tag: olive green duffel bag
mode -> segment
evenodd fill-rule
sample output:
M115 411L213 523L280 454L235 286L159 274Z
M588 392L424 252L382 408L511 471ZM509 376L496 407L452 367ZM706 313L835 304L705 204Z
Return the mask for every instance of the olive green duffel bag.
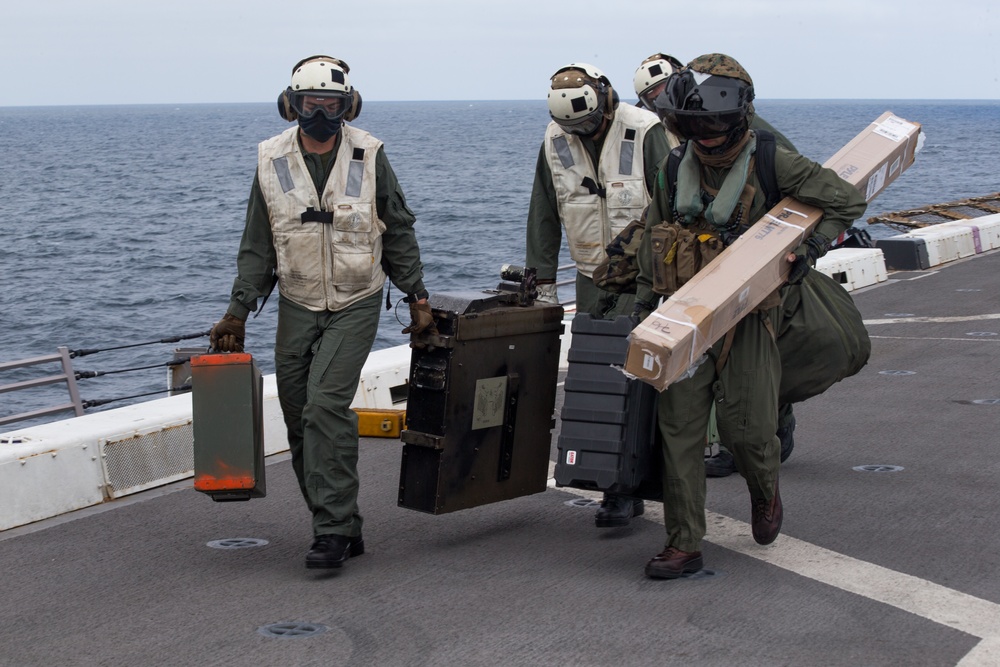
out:
M782 403L800 402L822 393L835 383L858 372L868 361L871 351L871 342L861 316L850 295L837 281L818 271L811 270L800 285L787 285L782 290L782 318L777 333L777 345L782 359L782 377L778 399Z

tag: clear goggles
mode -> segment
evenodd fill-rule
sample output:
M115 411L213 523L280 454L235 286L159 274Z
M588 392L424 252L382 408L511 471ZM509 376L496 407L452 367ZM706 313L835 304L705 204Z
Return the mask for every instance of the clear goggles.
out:
M666 86L667 79L664 79L659 82L651 86L640 94L639 98L644 108L655 112L655 99L662 93Z
M292 95L292 106L301 117L309 118L320 112L330 120L342 117L349 109L351 102L350 96L346 93L309 90L297 92Z

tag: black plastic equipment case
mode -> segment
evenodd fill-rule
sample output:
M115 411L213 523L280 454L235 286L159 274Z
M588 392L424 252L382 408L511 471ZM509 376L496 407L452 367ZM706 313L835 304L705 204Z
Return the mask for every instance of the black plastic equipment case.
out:
M565 396L561 416L561 431L558 440L555 479L557 486L604 491L653 499L661 498L660 478L661 456L653 456L656 429L656 391L652 386L628 377L621 371L627 355L627 337L634 327L629 317L612 320L595 319L586 314L579 314L573 319L568 371L565 382Z
M562 306L537 303L509 290L436 294L430 299L437 332L413 335L409 385L398 498L399 506L437 515L545 491L547 486L563 312Z

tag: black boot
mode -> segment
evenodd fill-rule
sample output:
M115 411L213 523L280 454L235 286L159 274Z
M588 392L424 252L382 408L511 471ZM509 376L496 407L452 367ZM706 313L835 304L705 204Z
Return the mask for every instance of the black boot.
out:
M793 415L791 419L784 427L779 428L776 432L777 437L779 438L781 447L780 452L780 461L785 462L789 457L792 452L794 445L794 438L793 436L796 425L796 421Z
M706 477L726 477L737 471L734 457L728 450L720 448L718 453L713 456L705 458Z
M350 537L331 534L316 536L312 545L306 557L306 568L340 568L349 557L357 556L364 553L364 544L362 536Z
M595 523L597 527L620 527L628 525L632 517L641 516L644 512L644 504L643 500L622 495L605 493L600 507L595 516Z

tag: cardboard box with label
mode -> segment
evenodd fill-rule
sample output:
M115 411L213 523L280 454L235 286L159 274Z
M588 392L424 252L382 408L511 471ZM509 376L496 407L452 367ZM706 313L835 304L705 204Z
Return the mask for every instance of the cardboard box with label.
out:
M785 281L791 265L784 257L807 238L822 217L822 210L787 197L662 304L632 332L624 371L661 390L684 375L689 367L744 316ZM823 164L857 188L870 201L912 164L917 150L920 126L886 112Z

